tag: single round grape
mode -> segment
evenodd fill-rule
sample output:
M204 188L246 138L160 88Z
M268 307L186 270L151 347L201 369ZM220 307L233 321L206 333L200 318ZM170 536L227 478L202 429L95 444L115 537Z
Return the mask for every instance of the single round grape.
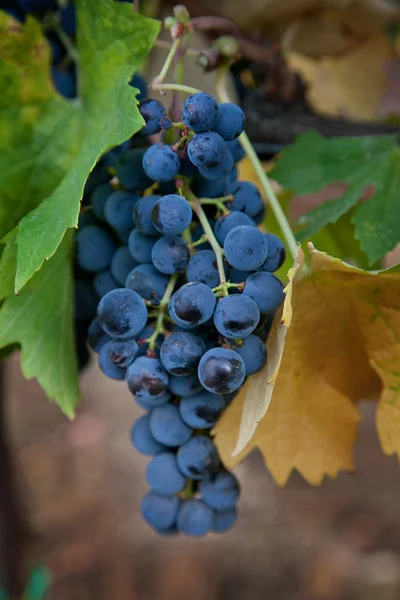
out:
M180 415L179 409L176 405L168 403L162 406L155 408L151 414L150 419L150 429L155 439L161 443L168 447L176 447L180 446L189 440L192 434L192 429L185 424Z
M67 70L63 69L60 67L54 67L54 65L51 69L51 76L53 84L55 89L60 95L70 99L75 98L77 92L75 71L71 69Z
M199 168L209 168L218 166L223 158L226 151L225 143L220 134L210 131L204 133L200 133L194 136L189 142L187 146L187 153L192 163Z
M238 139L234 139L236 140L228 141L227 140L226 145L229 151L231 152L234 162L237 163L244 158L245 154L245 152L241 144Z
M142 330L146 323L147 319L147 309L140 296L132 290L120 288L109 292L100 300L97 311L97 316L100 324L106 333L112 337L119 339L127 339L133 337Z
M151 358L144 356L139 356L129 367L126 374L126 381L128 388L136 398L146 400L156 398L162 395L166 392L168 384L168 375L161 363L157 358Z
M171 299L169 309L169 314L173 321L180 325L192 327L204 323L210 319L213 315L216 302L215 296L209 287L202 283L193 282L184 285L175 292Z
M210 429L216 424L225 406L223 395L215 394L205 391L191 397L182 398L179 405L182 418L189 426L195 429Z
M250 275L251 274L247 271L242 271L237 269L231 268L229 271L229 281L232 283L242 283L246 281L246 280ZM234 288L233 287L230 291L231 294L234 290Z
M116 289L120 287L112 275L109 269L96 273L93 279L93 286L98 296L101 298L110 291Z
M231 230L227 235L224 242L224 250L227 261L235 268L240 270L249 271L258 269L263 263L267 257L268 249L267 242L263 233L253 226L245 225L240 225Z
M154 456L166 451L168 449L163 445L156 441L151 433L149 425L150 415L146 414L137 419L131 430L131 441L136 450L142 454L149 456Z
M228 149L225 146L222 158L218 164L208 167L199 167L199 173L205 178L211 180L218 180L225 177L228 177L232 171L234 165L232 156Z
M98 363L101 370L106 376L112 379L117 380L124 381L126 369L115 364L112 359L110 351L110 344L112 343L112 339L103 345L100 349L99 354Z
M171 396L168 392L164 392L164 393L158 396L153 396L144 398L142 397L135 396L135 402L143 409L147 411L151 411L156 408L162 406L166 404L171 400Z
M139 192L144 190L151 186L152 180L145 174L143 167L143 158L145 151L142 149L135 148L122 154L115 166L116 175L123 186L130 190Z
M133 258L129 251L128 246L122 246L117 249L113 256L110 267L111 273L119 285L124 286L128 275L138 264Z
M273 313L278 309L284 300L283 286L279 278L271 273L263 271L252 274L247 278L243 292L243 294L249 297L256 302L261 313Z
M102 183L94 188L91 194L90 199L90 203L92 210L96 217L103 221L105 220L105 215L104 213L106 201L113 192L113 188L107 183Z
M169 279L159 271L151 264L144 263L137 266L129 273L124 286L135 291L144 299L152 302L153 305L158 306L165 292Z
M202 339L199 337L187 332L175 332L166 338L161 347L160 352L160 359L165 369L170 373L174 375L186 375L192 372L197 372L197 367L201 357L206 352L206 347Z
M171 375L169 378L169 383L168 388L172 394L184 398L193 396L200 393L203 389L196 372L195 374L193 373L186 376L177 376Z
M141 232L142 234L150 236L158 236L159 234L153 224L152 217L152 212L155 205L160 198L160 196L156 195L149 195L141 198L137 203L134 210L134 219L137 230Z
M238 338L247 336L254 331L260 319L260 312L256 303L250 298L241 294L235 294L223 298L217 303L214 315L214 323L216 328L223 336L231 338Z
M219 217L215 223L214 232L216 238L220 245L223 245L226 237L230 231L238 226L244 225L249 226L255 227L255 223L249 216L242 212L237 211L233 211L225 217Z
M186 483L186 479L182 474L178 468L176 456L173 452L165 452L157 455L148 463L146 470L146 481L153 491L162 496L172 496L178 493L184 489Z
M200 482L199 487L199 491L204 502L209 506L216 511L224 511L235 507L239 499L240 493L240 488L239 483L234 474L224 470L221 470Z
M269 233L264 234L267 241L268 247L268 252L267 257L265 261L261 266L264 271L273 272L277 271L281 267L285 261L286 257L286 252L285 247L281 239L273 234Z
M265 215L265 207L258 189L253 183L246 181L238 181L240 182L231 183L228 189L228 193L234 196L233 201L227 204L228 208L243 212L253 219L256 223L260 223L263 219Z
M267 354L265 346L262 340L256 335L250 335L243 339L241 345L235 345L231 348L240 355L244 361L246 368L246 376L259 372L266 362Z
M141 101L139 105L139 110L141 115L145 121L145 126L141 129L141 133L145 135L153 135L159 133L161 129L160 122L161 119L166 116L167 113L165 108L162 103L155 99L147 98Z
M170 194L160 198L154 205L152 212L152 220L154 228L163 235L179 235L190 225L192 218L192 208L185 198L176 194Z
M217 132L225 141L231 141L237 138L244 131L245 117L244 113L240 107L235 104L227 102L219 104L219 117L217 123L213 126L213 131Z
M184 270L189 262L190 258L190 254L189 249L185 241L179 236L163 236L153 246L151 254L152 261L155 267L162 273L170 275Z
M184 500L180 507L177 518L177 527L180 532L190 536L199 537L203 536L207 533L212 530L214 522L214 515L212 510L200 500L196 499Z
M179 498L173 497L163 497L151 491L146 494L143 499L141 505L141 512L143 517L147 522L151 526L157 531L167 530L174 525L177 517L180 504Z
M100 227L93 225L84 228L76 233L76 251L77 261L80 267L87 271L92 272L102 271L109 267L113 255L116 249L114 240L110 234Z
M192 257L188 265L186 274L189 282L199 282L204 284L211 288L217 287L220 282L219 275L215 253L210 250L201 250Z
M236 522L237 518L237 512L236 508L232 508L225 511L219 512L215 512L214 515L213 528L213 532L218 533L224 533L233 527Z
M178 174L180 167L180 159L178 154L168 145L161 143L157 143L147 149L143 157L143 168L147 176L154 181L163 182L171 180Z
M229 183L226 177L214 180L206 179L199 175L194 179L193 184L193 188L195 193L198 197L211 198L217 198L222 197L228 194L228 189Z
M244 361L237 353L232 350L224 348L212 348L206 352L203 356L199 364L198 373L199 379L205 389L213 393L226 394L234 391L242 385L246 375L246 370Z
M139 93L136 96L136 100L140 101L144 100L148 95L147 85L145 80L143 76L139 73L134 73L129 82L129 85L137 89Z
M218 105L214 98L208 94L203 92L199 92L188 97L184 103L182 110L182 120L188 127L197 133L205 132L212 129L218 120L219 114L219 110Z
M140 263L151 263L151 258L152 250L157 238L147 236L142 234L136 228L131 231L128 240L128 248L130 253L134 260Z
M103 345L111 338L105 333L103 329L100 325L98 321L97 317L95 317L90 324L88 329L87 336L87 342L90 347L94 352L98 353Z
M138 344L133 340L126 340L122 341L114 340L110 340L101 347L99 355L99 365L102 371L111 378L122 380L125 378L125 373L127 368L134 360L138 352ZM117 376L113 376L113 374L120 374Z
M137 195L127 191L121 190L115 190L108 198L105 204L104 213L106 221L108 222L110 226L116 229L132 229L134 224L133 219L133 213L135 205L140 199Z
M217 470L220 464L220 460L218 456L217 450L213 442L210 438L202 435L192 437L178 449L177 456L178 466L182 473L188 477L197 480L202 480Z

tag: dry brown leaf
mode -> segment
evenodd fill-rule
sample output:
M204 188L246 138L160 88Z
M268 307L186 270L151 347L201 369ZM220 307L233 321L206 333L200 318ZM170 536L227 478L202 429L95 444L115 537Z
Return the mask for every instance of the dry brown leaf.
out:
M308 85L307 96L311 105L316 111L327 115L358 119L374 120L380 112L380 106L387 83L386 63L394 58L394 52L387 39L382 35L377 35L351 49L347 54L319 59L310 58L295 52L287 52L287 58L289 65L294 71L298 72Z
M262 452L267 466L278 483L283 486L293 469L297 469L311 484L319 484L325 475L334 476L340 469L353 470L353 446L359 414L354 404L361 399L378 396L378 391L382 390L377 412L377 427L384 451L389 454L396 453L400 456L400 269L371 273L357 269L310 247L312 258L309 272L300 279L294 278L292 293L293 319L288 330L280 368L276 381L269 409L256 428L254 435L245 448L238 456L234 457L246 395L241 392L228 409L215 429L216 443L225 464L231 468L257 446ZM268 384L268 374L264 370L264 394Z

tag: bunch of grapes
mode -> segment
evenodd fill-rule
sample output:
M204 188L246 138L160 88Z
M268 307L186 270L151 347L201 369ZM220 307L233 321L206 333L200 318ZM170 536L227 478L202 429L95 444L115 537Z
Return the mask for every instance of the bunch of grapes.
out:
M181 122L173 123L159 100L147 99L141 102L140 111L146 123L142 131L145 136L159 134L171 143L155 143L149 147L123 150L109 175L109 181L98 183L90 190L89 205L82 214L76 240L77 269L88 274L85 285L100 298L96 316L89 328L88 343L99 356L100 369L108 376L125 382L136 401L146 412L133 426L131 437L134 448L152 457L145 472L151 490L142 501L142 516L157 531L163 534L182 533L195 536L230 530L236 519L236 507L240 492L237 478L222 466L210 432L247 377L259 371L267 360L265 342L275 313L283 301L283 285L274 273L285 260L285 249L280 239L256 227L264 219L265 208L256 186L249 182L237 181L236 163L244 156L238 137L244 129L244 114L238 106L230 103L219 104L207 93L195 93L184 102Z

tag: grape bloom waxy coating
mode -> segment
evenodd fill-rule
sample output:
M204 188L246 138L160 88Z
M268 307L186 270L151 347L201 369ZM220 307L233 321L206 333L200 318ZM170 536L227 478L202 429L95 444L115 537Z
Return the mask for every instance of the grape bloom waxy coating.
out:
M147 135L158 134L161 141L139 149L128 146L115 158L106 155L105 164L113 164L118 182L110 176L103 178L91 187L90 197L93 207L91 218L81 218L76 247L77 268L87 271L86 279L77 285L77 299L86 294L86 303L78 312L92 319L88 334L89 345L99 356L99 367L106 376L125 383L134 400L146 413L137 419L130 432L133 448L150 459L145 474L150 490L142 501L141 510L144 520L158 533L167 536L181 534L199 537L211 532L224 534L237 520L240 485L235 475L224 468L213 440L213 430L224 411L240 392L245 380L262 370L268 359L265 345L275 312L284 301L283 285L273 272L280 268L285 258L285 249L280 239L257 228L266 210L257 187L252 183L238 180L236 164L244 156L239 139L244 127L244 115L240 108L230 103L219 104L211 95L202 92L190 95L183 104L180 123L173 123L160 100L142 99L139 109L146 123L140 133L140 144L144 144ZM98 301L97 315L90 312Z

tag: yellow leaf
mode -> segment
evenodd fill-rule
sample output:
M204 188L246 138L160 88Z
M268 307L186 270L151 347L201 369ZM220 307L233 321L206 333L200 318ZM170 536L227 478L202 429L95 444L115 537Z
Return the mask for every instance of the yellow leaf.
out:
M259 448L271 473L281 486L285 483L293 469L297 469L311 484L319 484L325 475L334 477L340 469L353 470L353 448L359 418L356 403L360 400L381 395L377 411L377 427L384 451L389 454L396 453L400 456L400 269L372 273L355 268L316 250L310 244L311 260L309 269L301 279L297 273L291 285L293 317L287 332L279 371L277 375L268 411L256 426L253 436L242 451L236 455L241 424L247 402L260 403L259 396L251 398L244 393L238 395L215 428L215 440L225 464L230 468L238 463L254 448ZM256 376L258 380L256 394L265 396L271 384L266 366L264 371ZM286 310L290 304L290 297L286 296Z

